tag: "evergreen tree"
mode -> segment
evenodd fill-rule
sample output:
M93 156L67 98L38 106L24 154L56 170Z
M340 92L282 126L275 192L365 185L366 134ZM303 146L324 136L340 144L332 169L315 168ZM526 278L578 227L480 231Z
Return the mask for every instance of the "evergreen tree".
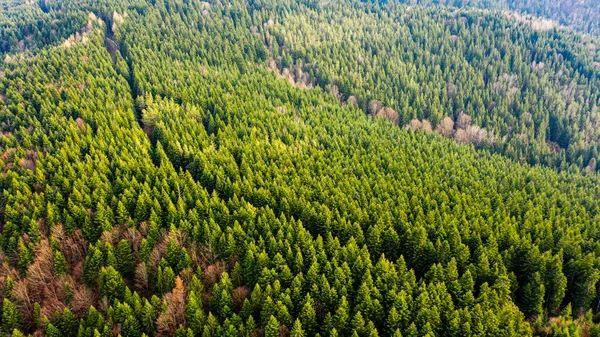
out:
M276 318L274 316L270 316L270 317L267 324L265 328L265 337L278 337L280 334L280 325Z
M124 298L126 287L125 283L121 275L111 266L101 268L99 279L99 292L101 296L106 296L110 301L121 300Z
M116 263L116 269L125 277L130 279L133 274L134 270L133 257L130 244L127 240L124 239L119 242L115 253Z
M5 334L9 334L11 332L15 329L19 329L21 325L22 321L21 314L16 306L8 299L4 298L2 303L1 320L1 326L0 331Z
M301 323L299 319L296 319L292 327L290 335L292 337L304 337L305 335L305 333L302 327Z
M63 254L59 251L55 251L54 254L53 262L54 266L53 265L53 270L56 275L60 275L64 274L68 272L67 262Z

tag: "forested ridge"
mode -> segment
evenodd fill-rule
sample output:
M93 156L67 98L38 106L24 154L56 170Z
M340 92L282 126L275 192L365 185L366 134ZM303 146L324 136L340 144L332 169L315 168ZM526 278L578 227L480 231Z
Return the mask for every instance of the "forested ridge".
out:
M5 38L0 93L0 230L0 333L9 336L335 336L600 336L598 282L600 278L600 183L594 167L597 108L597 51L594 38L556 28L544 32L495 12L341 1L326 4L312 1L210 2L175 0L47 1L6 6L19 14L0 13L15 29L13 43ZM43 37L49 27L63 27L54 40ZM21 30L34 22L40 30L38 36ZM547 141L559 144L547 151Z
M278 13L267 25L256 25L256 29L264 34L273 55L272 67L288 74L292 81L322 86L348 103L357 104L368 114L384 117L401 126L435 131L447 137L496 151L516 160L563 169L573 164L592 172L597 170L598 149L599 57L596 39L573 34L561 29L541 30L532 22L525 22L497 13L439 8L429 9L390 4L383 7L363 5L359 11L343 4L329 5L325 9L279 4ZM254 15L262 18L270 14L269 9Z
M582 32L598 35L600 32L600 2L596 0L581 1L571 0L554 1L542 0L434 0L401 0L401 2L408 4L437 5L443 5L459 7L519 11L519 12L549 19L555 23L545 21L545 24L561 24Z

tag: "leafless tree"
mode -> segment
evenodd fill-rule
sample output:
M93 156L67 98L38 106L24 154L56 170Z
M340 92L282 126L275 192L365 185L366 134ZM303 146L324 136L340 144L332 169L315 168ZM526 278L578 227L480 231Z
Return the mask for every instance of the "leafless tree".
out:
M397 112L391 108L387 107L383 107L385 108L380 109L378 113L377 114L378 117L387 119L388 120L397 125L399 121L399 116Z
M446 117L441 120L436 129L436 132L443 136L443 137L450 138L453 136L454 130L454 124L453 120L449 117Z
M457 118L456 123L456 127L461 129L465 130L470 126L472 122L472 118L468 115L463 112L460 112L459 116Z
M175 288L173 288L172 292L165 295L163 299L167 306L166 310L159 315L157 319L157 336L172 336L176 330L181 325L185 325L186 318L184 309L186 304L185 297L186 293L184 284L181 278L177 277L175 283Z
M374 116L382 109L383 105L380 101L376 100L371 100L368 104L367 111L370 115Z

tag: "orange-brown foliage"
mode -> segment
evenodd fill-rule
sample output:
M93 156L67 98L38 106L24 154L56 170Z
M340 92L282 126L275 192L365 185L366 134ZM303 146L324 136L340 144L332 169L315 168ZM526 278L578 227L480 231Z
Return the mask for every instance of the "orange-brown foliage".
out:
M377 117L384 118L395 124L398 124L399 120L399 116L397 112L391 108L387 107L384 107L377 112Z
M204 283L206 288L209 289L220 280L221 275L225 270L225 268L224 264L219 262L219 263L209 265L205 270L204 275Z
M149 294L149 287L148 274L147 267L145 262L141 262L143 263L138 264L135 271L135 288L141 295Z
M284 325L281 325L279 331L279 337L289 337L291 333L290 329Z
M17 272L4 265L0 272L0 282L8 276L14 279L15 283L11 294L14 303L18 306L23 318L24 326L35 326L38 322L34 322L33 307L34 303L39 303L41 307L41 316L53 317L56 312L61 312L67 307L75 314L81 317L86 314L89 307L95 303L97 299L94 293L82 284L81 279L83 267L83 259L85 255L85 242L82 237L78 238L81 234L76 232L73 236L66 238L62 230L62 226L55 226L52 231L54 239L62 249L68 263L72 265L73 275L56 276L53 271L53 263L54 253L47 238L38 243L35 249L35 259L26 272L26 277L21 278ZM67 306L67 295L70 299ZM70 289L68 294L66 289Z
M163 299L167 305L167 309L158 315L157 322L157 336L172 336L176 330L180 325L185 325L186 318L185 317L185 310L181 310L186 307L186 292L184 284L180 277L176 277L175 286L171 293L166 294Z
M80 118L78 118L75 120L77 125L79 129L82 129L86 124L84 120Z
M352 96L348 97L348 98L346 102L348 105L352 105L354 106L358 105L358 101L356 97L355 96Z
M233 300L234 306L237 311L241 310L244 300L249 297L250 293L249 289L246 287L238 287L233 290L231 295Z
M70 267L74 267L78 263L85 260L87 253L87 243L84 238L80 229L76 229L71 235L65 235L63 225L57 225L52 228L51 233L52 238L57 242L61 251L65 257Z
M369 101L367 109L368 114L374 116L383 108L383 104L380 101L376 100L372 100L370 101Z
M466 129L470 126L472 122L472 118L468 115L463 112L460 112L459 116L457 118L456 123L456 127L462 129Z
M447 138L451 138L454 132L454 124L453 120L449 117L445 117L439 123L436 129L436 132Z

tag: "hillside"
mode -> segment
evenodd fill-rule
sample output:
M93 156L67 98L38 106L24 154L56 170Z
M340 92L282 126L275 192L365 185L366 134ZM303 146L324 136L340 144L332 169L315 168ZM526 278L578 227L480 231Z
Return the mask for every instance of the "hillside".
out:
M368 114L387 118L400 126L436 131L447 137L500 153L519 161L565 169L573 165L591 172L597 171L600 89L600 54L595 38L581 36L562 29L543 29L530 22L503 13L434 8L407 7L391 4L381 7L362 4L350 9L343 3L315 9L309 6L293 6L279 3L277 8L253 12L254 17L271 17L269 25L256 24L256 29L264 36L272 55L271 66L288 75L291 80L309 85L317 85L340 97L341 102L357 104Z
M580 170L566 149L551 156L542 145L561 140L541 135L549 129L569 136L563 146L594 156L596 130L587 124L596 117L599 88L587 37L556 30L543 33L492 12L366 4L348 0L329 6L303 1L207 2L176 0L93 0L82 2L48 0L31 13L27 7L3 20L37 21L42 33L53 24L66 26L63 41L32 37L25 51L6 48L0 83L0 201L0 333L9 336L314 336L597 336L598 282L600 278L600 183L597 173ZM474 146L455 136L476 126L498 136L495 143L486 138ZM532 151L525 154L510 149L513 128L530 135ZM423 131L426 118L436 130L447 115L460 124L436 133ZM480 110L493 99L503 110ZM451 33L462 48L445 47ZM533 62L548 65L537 73L530 68ZM455 96L447 99L450 83L457 87ZM520 87L514 94L503 93L518 82ZM496 88L486 80L508 80ZM536 155L545 165L528 165ZM523 111L530 111L531 123L522 120ZM448 103L462 105L458 116ZM543 109L551 103L568 108ZM565 98L567 82L573 96Z
M548 0L440 0L402 0L401 2L408 4L433 5L443 5L468 8L473 8L515 11L521 13L549 19L557 24L570 27L581 32L592 34L598 36L600 32L600 1L596 0L581 1L573 0L554 1Z

